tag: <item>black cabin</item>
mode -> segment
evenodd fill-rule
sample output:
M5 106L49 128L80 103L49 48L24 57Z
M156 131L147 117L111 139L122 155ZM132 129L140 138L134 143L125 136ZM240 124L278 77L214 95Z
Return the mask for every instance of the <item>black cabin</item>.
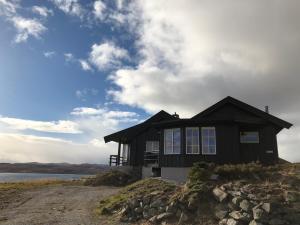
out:
M165 111L161 111L142 123L104 137L106 143L112 141L119 143L118 154L110 156L110 165L119 165L142 168L143 176L145 177L157 172L163 176L173 178L175 172L177 174L183 173L181 177L186 176L186 169L192 166L194 162L201 161L208 161L220 164L229 163L246 163L256 161L267 164L277 163L278 159L278 152L276 135L284 128L291 128L291 124L270 114L231 97L227 97L222 100L189 119L180 119L177 114L171 115Z

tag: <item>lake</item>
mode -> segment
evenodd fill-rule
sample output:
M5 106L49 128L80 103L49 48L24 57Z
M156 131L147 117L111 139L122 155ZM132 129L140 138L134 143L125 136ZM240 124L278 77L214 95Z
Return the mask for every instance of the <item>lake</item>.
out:
M90 175L74 174L56 174L36 173L0 173L0 183L7 182L13 182L26 181L33 180L50 179L69 180L80 179L80 178L85 176L89 176Z

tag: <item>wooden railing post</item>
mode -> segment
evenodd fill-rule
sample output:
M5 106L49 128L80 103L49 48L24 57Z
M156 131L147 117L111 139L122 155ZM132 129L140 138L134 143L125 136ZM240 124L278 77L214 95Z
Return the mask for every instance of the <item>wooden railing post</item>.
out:
M118 147L118 151L117 162L116 163L118 167L120 165L120 161L121 147L121 143L119 140Z

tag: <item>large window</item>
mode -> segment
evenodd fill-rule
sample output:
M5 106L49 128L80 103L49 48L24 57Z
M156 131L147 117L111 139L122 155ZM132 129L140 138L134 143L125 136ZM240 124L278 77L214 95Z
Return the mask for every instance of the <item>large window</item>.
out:
M152 152L156 153L159 152L159 141L146 141L146 152L150 152L154 153Z
M245 132L240 132L240 142L243 143L259 143L259 132L255 131L248 132L244 131Z
M167 154L180 154L181 146L181 135L180 128L176 128L174 129L166 129L164 132L164 153Z
M186 130L186 154L199 154L199 128L197 127L187 127Z
M212 155L216 154L216 136L215 127L203 127L201 128L202 142L202 154L205 155Z

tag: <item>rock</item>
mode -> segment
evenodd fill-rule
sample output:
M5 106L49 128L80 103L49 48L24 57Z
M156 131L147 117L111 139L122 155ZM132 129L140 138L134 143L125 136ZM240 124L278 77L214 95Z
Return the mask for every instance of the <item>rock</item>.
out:
M248 194L247 197L248 199L253 200L257 200L256 196L253 194Z
M156 223L157 219L157 216L154 216L150 218L149 221L149 222L154 223Z
M269 224L272 225L285 225L286 224L285 221L282 220L277 218L271 218L273 219L269 220Z
M143 212L143 208L142 207L138 207L134 209L134 212L138 214L141 214Z
M235 219L238 220L243 220L244 216L241 212L237 211L232 211L234 212L229 213L229 217L230 216Z
M230 201L227 205L229 209L233 211L238 210L239 210L239 207L231 202Z
M241 197L237 196L236 198L235 196L232 200L232 203L236 205L239 205L240 203L243 199Z
M157 199L150 204L150 208L158 208L163 206L164 205L162 201L163 200Z
M219 175L217 174L212 174L209 179L215 181L219 179Z
M178 224L186 224L186 223L189 219L188 215L186 213L182 212L179 219Z
M213 189L213 194L216 199L220 202L222 202L227 198L228 194L224 191L217 187Z
M150 193L150 195L155 196L162 194L163 194L163 191L154 191Z
M149 205L151 201L151 197L149 196L144 196L143 199L143 204L145 205Z
M176 202L171 202L166 208L166 212L176 213L177 209L178 209L177 204Z
M150 208L148 211L150 217L152 217L158 213L157 209L155 208Z
M218 210L220 211L216 211L215 214L216 218L221 220L227 216L228 215L228 211L222 210Z
M242 200L239 205L241 209L247 212L250 210L251 206L252 205L248 202L250 201L244 200Z
M128 201L127 205L128 203L128 207L129 206L133 209L140 206L139 201L137 199L133 199L129 201Z
M248 222L250 222L252 219L252 215L248 214L250 213L243 212L242 214L243 216L242 220Z
M231 218L227 220L227 225L240 225L240 222Z
M284 193L284 197L285 201L290 202L295 202L300 200L300 193L295 191L285 191Z
M258 208L254 208L252 209L253 213L253 216L254 220L258 220L262 219L263 215L264 215L264 211L262 209Z
M265 212L270 213L271 209L271 204L269 203L263 203L261 207Z
M229 220L225 218L221 220L220 220L218 224L221 225L227 225L227 220Z
M168 213L164 212L166 213L159 214L156 218L157 221L161 221L171 217L172 216L174 215L172 213Z
M253 220L248 224L251 225L263 225L263 224L258 222L254 220Z
M228 193L234 197L238 197L239 195L239 197L243 195L242 194L240 191L228 191Z

